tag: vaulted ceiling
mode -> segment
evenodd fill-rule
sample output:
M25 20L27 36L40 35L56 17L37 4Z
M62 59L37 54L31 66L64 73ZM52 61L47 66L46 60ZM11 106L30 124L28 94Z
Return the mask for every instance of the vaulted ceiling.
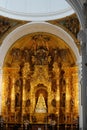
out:
M1 0L0 1L0 14L4 16L6 16L12 18L24 20L31 21L45 21L55 19L61 18L69 15L73 13L74 11L70 6L65 0L57 1L59 0L53 0L55 1L51 0L50 1L48 0L36 0L38 1L34 0L21 0L21 2L17 0L13 1L15 0L3 0L5 1Z

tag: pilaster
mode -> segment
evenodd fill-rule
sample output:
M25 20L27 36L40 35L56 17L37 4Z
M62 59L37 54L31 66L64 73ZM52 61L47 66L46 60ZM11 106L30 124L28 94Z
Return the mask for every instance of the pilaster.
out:
M82 71L81 86L81 103L82 117L83 126L82 130L86 130L87 128L87 29L83 29L85 30L80 30L79 34L78 35L79 40L81 41L81 45L82 59Z

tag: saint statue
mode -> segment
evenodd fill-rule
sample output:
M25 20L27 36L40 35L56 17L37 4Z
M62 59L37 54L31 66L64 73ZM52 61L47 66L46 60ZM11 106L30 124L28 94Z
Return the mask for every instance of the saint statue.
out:
M40 93L36 106L35 111L37 113L46 113L47 112L47 108L46 105L45 100L42 93Z

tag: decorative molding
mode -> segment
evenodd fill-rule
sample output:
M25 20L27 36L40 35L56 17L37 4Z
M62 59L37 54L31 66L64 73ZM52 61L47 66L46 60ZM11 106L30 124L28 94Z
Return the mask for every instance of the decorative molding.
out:
M3 50L3 54L0 55L1 62L0 64L3 65L4 58L8 50L16 40L17 40L25 35L36 32L45 32L52 33L52 34L57 36L59 37L66 42L69 47L73 49L72 50L74 53L78 62L78 60L80 61L79 57L80 58L79 52L74 40L72 38L68 33L58 26L53 25L45 22L32 22L30 23L29 23L19 27L10 33L4 40L2 45L0 49L1 49L2 52ZM8 47L7 45L8 43Z
M27 21L43 21L50 20L63 17L67 15L69 15L73 13L74 13L74 11L71 7L67 7L66 9L58 11L47 12L41 13L43 12L35 13L28 13L18 12L10 10L9 10L5 8L0 7L0 14L2 14L4 16L9 16L7 17L11 18L15 19L13 18Z
M74 36L77 40L77 35L80 29L80 24L78 19L76 15L77 14L72 14L74 15L71 15L61 19L50 21L49 22L58 26L62 25L61 26L64 30L65 28L65 32L66 30L69 34L73 35L73 38Z
M20 20L18 21L19 20L10 19L6 17L0 16L0 43L1 45L2 41L6 35L12 31L14 29L19 26L24 24L25 23L27 22L21 21Z
M85 28L85 24L83 10L83 6L80 1L81 0L66 0L71 6L74 10L75 12L76 13L81 25L81 28Z

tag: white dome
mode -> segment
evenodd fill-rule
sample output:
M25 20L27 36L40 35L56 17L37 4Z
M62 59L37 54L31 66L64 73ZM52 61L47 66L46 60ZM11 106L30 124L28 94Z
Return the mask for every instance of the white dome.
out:
M61 18L67 15L69 15L73 13L74 12L73 10L68 4L65 0L59 0L61 1L57 0L0 0L0 14L7 17L23 20L32 21L43 21L55 19Z

